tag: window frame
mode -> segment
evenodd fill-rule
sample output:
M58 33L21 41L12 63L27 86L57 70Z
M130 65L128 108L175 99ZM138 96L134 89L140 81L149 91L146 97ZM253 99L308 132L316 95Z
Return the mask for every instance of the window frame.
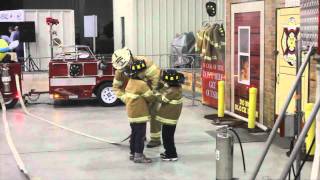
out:
M250 72L251 63L251 57L250 59L251 53L251 27L249 26L239 26L238 29L238 83L248 85L250 85L250 81L251 75L250 77L251 71ZM247 65L249 66L248 73L248 80L241 80L241 56L247 57L248 59L249 64ZM242 52L240 51L241 47L240 38L241 40L241 35L240 30L244 30L242 29L248 30L248 52Z

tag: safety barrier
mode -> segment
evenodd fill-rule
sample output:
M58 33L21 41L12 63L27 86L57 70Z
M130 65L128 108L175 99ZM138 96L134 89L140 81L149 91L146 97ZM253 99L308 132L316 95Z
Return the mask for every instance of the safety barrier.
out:
M146 57L150 59L162 69L174 69L180 72L192 73L191 86L191 96L185 95L184 96L184 97L192 100L192 105L194 106L196 101L201 101L201 98L197 97L196 89L196 85L197 81L196 82L197 77L197 73L201 73L201 68L200 66L201 62L199 54L155 54L149 55L143 54L145 55L136 55L138 56L142 56ZM189 61L189 63L185 64L178 66L180 65L173 62L177 59L181 59Z
M253 87L249 89L249 102L248 119L248 127L249 129L253 129L255 128L256 116L257 96L257 88L253 88Z

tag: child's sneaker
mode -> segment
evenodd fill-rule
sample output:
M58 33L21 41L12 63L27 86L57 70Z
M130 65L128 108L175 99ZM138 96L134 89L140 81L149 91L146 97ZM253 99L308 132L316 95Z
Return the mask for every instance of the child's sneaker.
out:
M173 156L169 156L163 153L162 153L159 155L161 155L161 158L163 161L177 161L178 160L178 156L177 155ZM163 157L162 155L161 154L163 154Z
M160 157L163 158L166 156L165 151L164 153L160 153Z
M134 159L134 155L131 153L130 152L129 160L133 161Z
M133 161L136 163L152 163L152 160L151 159L146 157L144 154L141 154L135 153Z

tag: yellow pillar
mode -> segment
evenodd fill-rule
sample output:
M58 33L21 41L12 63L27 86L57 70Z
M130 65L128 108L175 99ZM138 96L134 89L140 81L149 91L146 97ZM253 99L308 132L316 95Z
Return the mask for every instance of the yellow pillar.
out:
M312 144L312 142L315 136L315 128L316 126L315 121L316 123L315 119L314 119L309 131L308 132L307 136L305 140L306 146L306 152L308 152ZM308 119L313 108L314 104L312 103L308 103L305 108L305 122ZM315 147L316 145L315 142L310 153L310 155L314 155L315 151Z
M224 102L225 104L225 82L223 81L219 81L218 84L218 117L224 117L225 106Z
M257 88L250 88L249 91L249 100L248 117L248 128L250 129L254 129L255 127L256 111L257 92Z

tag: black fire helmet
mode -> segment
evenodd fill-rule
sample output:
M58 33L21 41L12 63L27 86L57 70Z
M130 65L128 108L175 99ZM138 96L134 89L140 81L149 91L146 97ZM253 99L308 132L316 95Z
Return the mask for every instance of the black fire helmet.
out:
M185 78L183 74L176 71L177 70L171 69L166 69L168 70L163 70L162 75L162 80L170 86L177 86L183 84L185 80Z

